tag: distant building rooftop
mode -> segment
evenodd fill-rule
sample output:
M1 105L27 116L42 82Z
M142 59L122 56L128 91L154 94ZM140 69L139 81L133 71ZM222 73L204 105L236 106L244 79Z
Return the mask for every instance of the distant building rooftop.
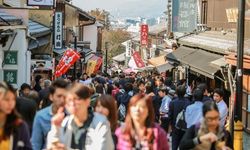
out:
M149 34L152 35L156 35L167 30L167 23L165 22L161 22L160 24L154 25L149 27Z

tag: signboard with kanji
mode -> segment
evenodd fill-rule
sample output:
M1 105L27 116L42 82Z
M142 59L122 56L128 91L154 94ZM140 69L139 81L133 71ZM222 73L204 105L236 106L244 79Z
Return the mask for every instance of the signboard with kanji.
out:
M63 27L62 23L63 19L63 15L62 12L55 12L55 15L54 20L55 18L54 25L54 45L55 49L62 49L63 45Z
M137 67L140 68L145 67L145 65L139 53L140 52L135 51L132 56L134 60Z
M9 65L17 65L18 59L17 54L19 53L16 51L4 51L4 64Z
M172 10L172 31L175 32L193 32L197 27L197 10L198 12L197 4L197 0L175 0L173 1Z
M148 25L141 25L141 45L146 46L147 46L148 42Z
M130 40L126 42L126 57L131 57L132 53L131 55L132 51L132 42Z
M27 5L32 6L53 6L54 4L54 0L27 0Z
M3 73L4 77L4 81L10 84L17 84L17 70L4 70Z

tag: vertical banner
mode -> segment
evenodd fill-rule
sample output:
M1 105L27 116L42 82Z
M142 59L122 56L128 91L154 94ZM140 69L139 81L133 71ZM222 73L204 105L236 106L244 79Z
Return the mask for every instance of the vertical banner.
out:
M131 40L128 40L126 43L126 57L131 57L132 49L132 45Z
M63 45L63 27L62 23L63 19L63 15L62 12L55 12L54 23L54 48L57 49L62 49Z
M145 66L145 65L139 53L140 52L135 51L133 54L133 58L135 62L137 67L140 68L146 67Z
M141 37L140 35L141 39L140 41L142 46L147 46L148 44L148 25L143 24L142 26L141 24Z

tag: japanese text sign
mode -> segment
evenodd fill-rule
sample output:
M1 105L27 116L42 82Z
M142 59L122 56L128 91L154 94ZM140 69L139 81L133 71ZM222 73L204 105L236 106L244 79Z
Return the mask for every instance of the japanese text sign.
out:
M55 13L55 17L54 32L54 45L55 49L62 49L63 45L63 28L62 24L63 18L62 12L57 12Z
M147 45L148 43L148 25L141 25L141 45Z

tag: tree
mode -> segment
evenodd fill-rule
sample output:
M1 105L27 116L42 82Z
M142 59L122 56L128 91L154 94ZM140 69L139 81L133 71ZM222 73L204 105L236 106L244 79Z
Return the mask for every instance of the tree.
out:
M110 24L109 18L110 14L109 12L105 10L101 10L98 8L94 9L96 10L92 10L88 12L89 14L90 15L96 18L96 20L97 20L104 23L105 27L105 28L109 30Z
M108 30L110 31L104 30L103 35L103 48L101 49L105 50L104 44L105 42L109 42L108 57L108 62L110 62L111 58L124 52L125 52L125 48L126 47L122 46L122 43L130 39L131 37L130 33L124 30L119 29L117 30ZM105 52L106 51L102 52L105 53Z
M105 21L105 16L106 18L107 11L103 10L101 10L98 8L94 9L96 10L92 10L88 12L90 15L96 18L96 20L103 21Z

